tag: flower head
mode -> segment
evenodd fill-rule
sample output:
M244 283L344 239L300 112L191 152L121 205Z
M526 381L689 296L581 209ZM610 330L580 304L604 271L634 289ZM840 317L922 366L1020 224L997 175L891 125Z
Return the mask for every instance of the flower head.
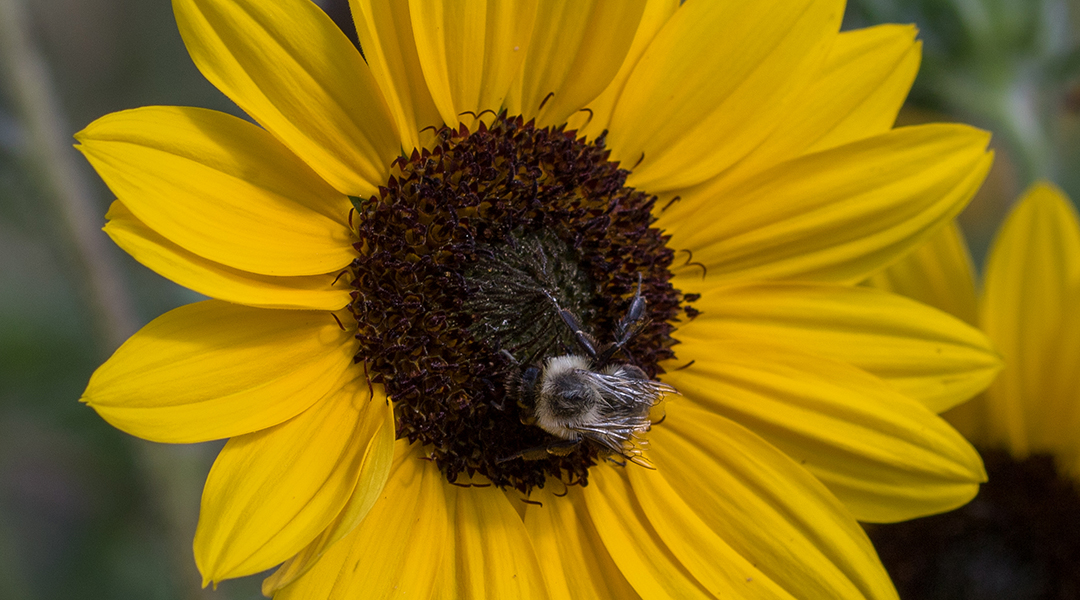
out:
M873 283L922 300L980 326L995 343L1006 365L987 391L943 415L983 452L990 476L975 502L957 511L873 530L872 537L891 572L904 575L895 580L901 591L917 596L929 589L964 589L976 594L1047 595L1074 589L1078 582L1075 566L1080 556L1080 486L1080 446L1074 433L1080 422L1080 396L1077 392L1080 367L1080 321L1074 309L1080 302L1080 221L1072 204L1057 187L1042 181L1031 187L1010 212L994 240L986 262L981 289L978 293L964 238L955 225L943 230L922 248L873 278ZM995 580L991 583L977 573L990 555L995 565ZM954 568L938 568L947 559Z
M283 596L697 597L706 596L892 597L892 587L855 520L895 520L945 510L971 499L984 472L975 450L933 413L981 391L999 367L984 337L971 327L908 299L852 285L918 246L963 208L990 166L986 133L956 124L891 129L920 56L912 27L887 26L838 34L843 2L623 2L351 2L365 59L308 0L174 0L180 31L201 72L259 124L200 109L151 107L105 116L78 135L82 150L117 196L106 230L126 251L165 276L214 298L164 314L130 339L92 378L83 399L114 426L163 443L230 438L207 478L195 557L208 583L281 565L263 591Z
M1004 358L1005 367L985 393L945 414L946 418L979 447L1005 449L1015 458L1022 459L1032 454L1053 454L1061 471L1080 477L1080 443L1074 433L1080 424L1080 317L1073 308L1080 305L1080 221L1072 204L1060 189L1044 181L1032 185L1011 211L994 240L987 259L981 291L976 293L975 279L964 239L955 225L941 232L932 242L878 276L877 283L939 307L983 329Z

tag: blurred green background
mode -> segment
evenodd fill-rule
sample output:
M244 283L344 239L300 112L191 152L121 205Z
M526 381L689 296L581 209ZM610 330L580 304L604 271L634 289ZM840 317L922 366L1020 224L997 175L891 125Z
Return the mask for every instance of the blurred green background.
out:
M65 598L220 599L259 598L260 576L226 582L217 590L201 589L191 552L202 482L220 445L164 446L137 440L112 428L77 401L92 371L129 332L167 310L199 297L151 273L111 245L100 229L111 195L73 148L70 135L105 113L152 104L201 106L238 114L238 110L201 77L186 54L166 0L0 0L0 261L0 600ZM1009 205L1032 179L1046 176L1080 199L1080 0L863 0L850 3L845 28L883 22L915 22L925 43L923 67L902 121L960 120L993 130L998 158L987 185L962 218L978 262ZM111 291L121 291L110 316L95 306L85 267L104 259L118 265ZM38 60L48 86L31 106L48 117L43 130L27 109L28 89L18 70ZM72 214L61 198L73 194L91 205L89 214ZM349 20L344 0L319 2L343 24ZM88 256L76 240L81 226L104 255ZM59 141L48 144L49 126Z

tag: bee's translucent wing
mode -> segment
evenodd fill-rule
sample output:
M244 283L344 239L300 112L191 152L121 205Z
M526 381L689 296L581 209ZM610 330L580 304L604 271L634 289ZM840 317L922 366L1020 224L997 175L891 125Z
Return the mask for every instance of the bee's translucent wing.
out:
M571 428L599 445L630 460L640 456L641 452L635 440L638 434L644 433L650 428L649 411L667 394L677 393L672 387L657 381L624 376L620 374L608 374L589 371L579 373L588 378L599 392L603 402L596 416L587 423L576 424Z

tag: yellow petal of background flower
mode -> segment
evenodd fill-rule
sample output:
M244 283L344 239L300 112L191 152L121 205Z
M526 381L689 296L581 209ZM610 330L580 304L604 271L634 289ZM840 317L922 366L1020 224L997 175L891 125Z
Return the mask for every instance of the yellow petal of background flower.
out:
M457 124L459 116L463 111L499 110L527 52L537 10L537 0L463 0L447 3L436 0L410 0L410 11L419 60L431 95L445 123L452 126Z
M882 378L898 391L918 401L934 412L939 412L969 398L986 387L1000 369L1000 362L985 335L951 316L909 299L869 288L818 284L775 283L715 288L706 292L694 306L704 313L679 328L674 336L686 343L693 340L708 344L720 338L776 343L804 352L849 363ZM679 351L680 361L706 357L691 356Z
M918 248L896 263L871 277L868 282L875 287L911 298L949 313L972 325L977 325L974 269L968 249L958 225L953 221L933 235L926 244Z
M990 136L984 132L960 125L927 125L897 129L882 135L782 163L717 196L707 189L694 190L694 195L683 195L679 203L697 206L676 218L660 213L657 225L673 234L668 247L693 250L693 260L707 266L707 282L755 279L792 279L857 283L917 247L963 208L980 185L990 165L991 155L984 151ZM700 277L702 271L692 266L675 270Z
M738 424L703 410L673 401L667 409L667 420L650 431L651 448L648 454L657 470L630 468L624 469L645 514L663 543L692 574L719 597L896 598L896 594L867 537L852 516L822 484L790 458ZM602 486L585 488L590 509L615 472L607 468ZM735 554L760 571L741 573L720 552ZM612 524L607 520L596 524L602 536Z
M345 268L355 255L347 223L349 199L329 187L263 130L236 117L203 109L172 107L148 107L105 115L77 135L81 150L119 199L140 221L174 243L202 257L238 269L266 275L319 275Z
M1060 333L1046 359L1047 386L1045 402L1028 401L1028 409L1034 423L1042 423L1042 435L1032 445L1036 450L1053 453L1057 467L1061 472L1071 475L1076 481L1080 481L1080 425L1080 310L1070 310L1064 315ZM1080 284L1067 293L1067 306L1080 307Z
M690 337L678 346L681 356L696 357L693 366L666 374L662 377L690 401L746 427L787 454L822 481L860 521L893 522L951 510L971 500L985 476L981 460L974 448L942 419L917 402L891 389L882 381L848 364L787 349L775 343L723 340L704 342Z
M403 149L407 154L421 145L420 130L428 126L441 124L442 120L427 87L420 64L413 32L408 2L401 0L350 0L351 11L366 60L395 120Z
M405 439L396 441L394 463L385 486L367 516L354 531L330 548L307 573L274 595L279 600L314 600L410 598L430 598L440 572L446 567L445 558L449 523L447 490L449 486L434 463L422 459L423 453L418 445L411 445Z
M617 73L600 95L588 104L589 111L582 111L570 117L568 129L576 129L591 139L608 129L613 109L625 86L626 82L641 56L652 40L675 12L680 4L679 0L647 0L642 16L629 49Z
M645 7L645 0L621 0L617 2L602 0L559 0L540 3L527 53L516 81L507 99L509 114L522 114L527 121L535 116L539 127L558 125L601 93L618 71L635 35Z
M537 554L551 597L558 598L588 600L599 598L614 598L632 600L638 596L614 563L589 518L580 493L558 497L553 489L558 487L558 483L549 483L546 488L533 490L528 499L541 505L528 505L525 511L524 522Z
M1048 184L1039 184L1032 187L1007 218L996 238L988 255L980 317L984 330L1002 354L1006 366L1001 375L987 391L983 430L977 438L987 443L1006 447L1020 458L1036 448L1036 440L1042 428L1061 418L1061 410L1070 403L1075 407L1076 397L1051 398L1046 384L1058 375L1047 368L1057 364L1051 357L1064 352L1078 357L1080 350L1057 347L1063 319L1080 309L1080 298L1075 294L1080 288L1080 226L1075 209L1058 189ZM1044 403L1037 416L1028 412L1026 406ZM1073 362L1068 368L1075 372L1080 362Z
M628 185L657 193L702 182L742 159L769 135L790 103L813 76L835 38L843 12L842 0L761 0L757 2L695 2L681 6L652 41L631 74L613 112L608 140L613 159L634 170L627 181Z
M369 394L365 379L347 371L326 396L298 416L268 429L232 438L219 454L204 486L199 524L194 541L195 558L205 584L260 572L286 561L311 542L337 518L349 500L361 476L365 452L377 432L387 424L386 396Z
M142 264L174 282L205 295L230 302L256 307L310 310L338 310L350 303L349 286L343 282L334 283L337 278L335 273L312 276L280 277L260 275L235 269L200 257L169 241L137 219L118 199L112 205L106 217L108 221L104 230L118 245Z
M395 428L392 404L386 399L373 409L383 415L374 417L380 424L364 451L363 461L360 467L361 476L347 503L335 520L301 551L287 561L273 574L264 581L262 590L266 597L296 580L314 565L330 547L353 531L366 516L379 497L388 478L395 454ZM383 392L377 386L376 397L384 397Z
M302 412L330 390L344 370L351 368L355 342L326 312L255 309L212 300L182 306L159 317L131 337L92 376L82 399L115 427L142 438L157 442L190 443L237 436L276 425Z
M173 5L179 29L189 53L204 76L255 120L271 132L323 178L342 193L359 196L374 195L389 173L389 162L402 152L393 120L371 72L349 40L320 8L308 0L173 0Z
M448 541L452 548L453 560L447 560L444 568L448 575L443 584L443 596L451 598L482 598L547 599L548 595L537 557L525 526L519 514L502 491L492 486L465 488L447 485L450 504L454 509Z

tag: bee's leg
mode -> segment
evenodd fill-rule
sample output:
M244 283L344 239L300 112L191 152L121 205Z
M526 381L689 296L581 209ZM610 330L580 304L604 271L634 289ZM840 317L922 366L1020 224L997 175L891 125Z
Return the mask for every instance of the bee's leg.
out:
M564 456L570 453L581 444L581 440L558 440L542 446L533 447L523 450L506 457L498 459L496 463L501 463L520 458L527 461L541 460L553 456Z
M616 344L620 347L626 343L639 329L635 326L640 322L645 313L647 303L641 293L642 277L638 272L638 285L634 296L631 301L626 313L620 320L617 326L617 336Z
M500 349L498 353L516 368L520 368L520 362L508 351L504 349ZM517 392L521 394L522 381L511 379L506 387L509 393ZM501 412L506 410L506 403L505 405L506 396L499 402L492 402L491 405Z
M528 366L522 373L519 382L518 396L519 396L518 404L521 409L521 422L526 425L531 425L535 423L535 418L533 413L536 401L536 388L541 372L539 368L535 366Z
M580 324L572 313L564 309L560 309L560 316L568 327L574 332L577 343L590 357L594 358L597 356L596 343L588 334L583 331Z
M624 343L629 339L632 325L641 320L645 312L646 306L646 302L641 292L642 280L642 276L638 272L638 282L635 294L631 301L626 313L620 320L617 326L617 330L619 333L620 341Z
M596 342L585 331L575 315L568 310L561 308L557 300L549 293L545 291L545 295L555 306L559 313L560 317L566 326L572 331L579 346L592 358L597 358Z
M645 314L647 304L641 293L642 277L638 272L638 283L636 291L626 312L616 326L616 340L606 347L598 359L601 364L606 363L618 350L623 350L632 361L634 360L624 348L625 344L640 331L643 325L642 320Z
M548 457L545 446L539 446L519 451L508 456L497 459L496 463L505 463L519 458L523 460L530 461L540 460Z
M515 366L520 366L520 362L508 351L504 349L500 349L499 354L508 360L512 364Z
M545 447L547 454L555 456L565 456L569 454L581 444L581 439L577 440L562 440L549 444Z

